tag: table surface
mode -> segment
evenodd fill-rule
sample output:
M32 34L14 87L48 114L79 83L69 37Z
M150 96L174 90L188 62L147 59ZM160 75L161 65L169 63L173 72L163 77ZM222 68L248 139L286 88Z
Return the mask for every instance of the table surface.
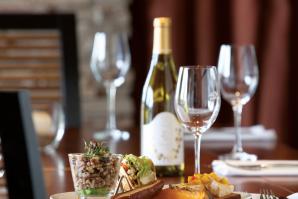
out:
M49 154L43 153L41 154L44 174L44 178L48 195L65 192L73 191L73 184L70 171L67 154L77 152L83 152L83 141L88 140L92 137L92 134L81 132L76 129L68 129L57 152ZM230 182L235 185L236 191L241 191L253 193L259 193L261 189L271 189L276 194L280 196L286 196L296 192L298 192L298 176L285 176L273 177L264 176L260 177L229 177ZM257 154L260 159L281 159L298 160L298 149L293 149L281 143L270 143L260 142L257 148L254 142L254 147L250 147L250 143L244 143L245 150L248 152ZM211 172L211 162L220 155L230 151L233 143L213 142L203 142L201 150L201 172ZM111 152L126 154L131 153L139 155L140 147L140 139L138 130L132 129L130 139L126 141L122 140L108 142ZM192 175L194 170L194 159L193 142L186 142L185 145L185 170L185 176ZM177 183L183 181L184 179L180 177L172 177L170 178L163 178L166 183Z

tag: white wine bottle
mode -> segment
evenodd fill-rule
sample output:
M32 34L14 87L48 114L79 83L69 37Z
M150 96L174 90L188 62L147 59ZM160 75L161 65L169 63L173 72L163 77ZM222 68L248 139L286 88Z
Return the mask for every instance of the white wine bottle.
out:
M143 88L141 108L141 154L147 156L152 159L156 167L157 175L162 176L176 176L183 175L184 169L184 153L183 134L181 126L177 119L174 109L174 97L177 78L177 74L172 54L171 43L171 20L168 18L161 17L163 18L154 18L154 24L153 53L150 68Z

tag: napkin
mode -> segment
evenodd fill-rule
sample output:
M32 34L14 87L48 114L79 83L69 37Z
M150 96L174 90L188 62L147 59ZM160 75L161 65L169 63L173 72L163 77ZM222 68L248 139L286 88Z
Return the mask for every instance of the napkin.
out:
M225 161L219 160L214 160L212 163L212 167L214 172L220 175L229 176L295 176L293 175L298 176L298 161L294 160L267 160L247 161L229 160ZM266 167L265 168L257 169L256 167L252 168L253 167L247 168L247 166L261 165L259 164L266 165ZM239 166L246 166L246 168L241 167Z
M295 194L292 194L286 197L289 199L297 199L298 197L298 193L293 193Z
M241 127L241 133L243 142L244 141L275 141L277 137L276 132L272 129L265 129L264 126L260 125L254 125L256 126L246 127ZM212 128L205 133L204 133L202 137L202 141L234 141L235 139L235 131L234 127L227 127L223 128ZM186 141L190 141L194 139L192 134L190 133L185 133L184 140Z

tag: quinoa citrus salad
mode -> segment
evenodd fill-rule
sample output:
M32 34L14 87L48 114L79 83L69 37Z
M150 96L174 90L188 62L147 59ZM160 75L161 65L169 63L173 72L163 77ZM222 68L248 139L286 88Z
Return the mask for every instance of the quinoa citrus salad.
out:
M84 196L106 196L110 194L115 188L118 178L121 159L122 161L122 156L117 154L111 154L108 149L102 143L98 142L91 141L85 143L85 153L69 154L69 158L72 175L74 183L75 190L79 195Z

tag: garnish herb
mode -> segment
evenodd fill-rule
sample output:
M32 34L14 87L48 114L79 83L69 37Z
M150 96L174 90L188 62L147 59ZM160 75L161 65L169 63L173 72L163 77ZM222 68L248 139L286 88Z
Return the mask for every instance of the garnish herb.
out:
M108 147L103 144L105 143L92 141L86 142L85 140L85 156L91 157L94 156L103 156L108 153L109 153L109 151Z

